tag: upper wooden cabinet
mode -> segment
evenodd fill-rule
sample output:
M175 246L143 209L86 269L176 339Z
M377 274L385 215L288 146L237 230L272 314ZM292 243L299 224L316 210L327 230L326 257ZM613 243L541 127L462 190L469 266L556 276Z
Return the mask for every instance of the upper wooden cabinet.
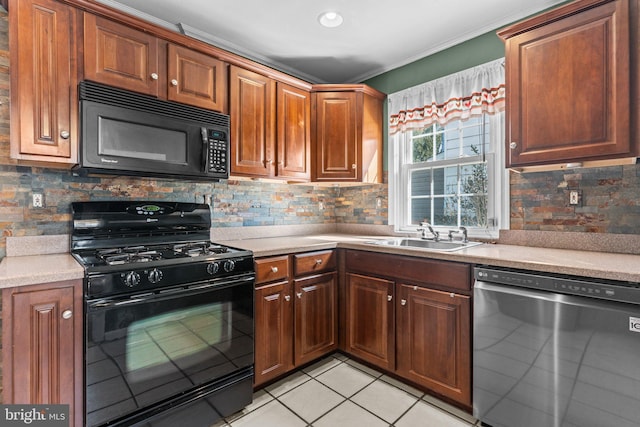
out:
M305 181L309 179L310 152L310 97L308 92L276 81L263 75L235 66L230 66L231 160L231 174L259 177L282 178Z
M276 173L277 177L306 181L310 179L311 139L310 131L311 127L310 113L311 109L310 92L279 82L276 87L277 94L276 141Z
M11 145L10 154L13 159L69 167L77 162L78 133L77 128L77 73L76 50L77 30L76 21L77 11L73 8L53 0L19 0L11 3L9 10L9 26L11 73L11 114L10 129Z
M497 33L506 43L507 126L506 149L507 167L617 158L636 156L636 143L632 137L632 120L637 121L638 95L630 91L638 83L637 52L630 55L630 45L637 51L638 36L631 31L637 24L637 0L580 0L511 26Z
M375 183L382 182L382 151L383 147L382 128L382 105L385 95L365 85L315 85L313 89L312 99L313 115L313 130L314 144L312 160L312 181L361 182Z
M226 112L227 108L227 65L221 60L187 48L167 42L153 35L85 12L84 17L84 75L86 79L170 100L208 109Z

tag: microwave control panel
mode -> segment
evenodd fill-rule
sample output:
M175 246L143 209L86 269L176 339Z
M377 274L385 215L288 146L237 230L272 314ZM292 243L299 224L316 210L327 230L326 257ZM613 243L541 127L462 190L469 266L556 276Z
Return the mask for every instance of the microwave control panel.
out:
M209 160L207 163L208 173L226 173L227 169L228 159L229 144L226 133L222 131L208 129L208 151L207 155Z

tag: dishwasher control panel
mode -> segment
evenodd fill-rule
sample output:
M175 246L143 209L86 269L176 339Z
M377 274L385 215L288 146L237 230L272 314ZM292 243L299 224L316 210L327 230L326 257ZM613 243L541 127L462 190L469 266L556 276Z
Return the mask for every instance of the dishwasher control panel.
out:
M494 267L475 267L474 272L475 281L523 287L558 293L591 297L602 299L640 304L640 284L636 283L622 282L573 276L561 275L522 270L502 269Z

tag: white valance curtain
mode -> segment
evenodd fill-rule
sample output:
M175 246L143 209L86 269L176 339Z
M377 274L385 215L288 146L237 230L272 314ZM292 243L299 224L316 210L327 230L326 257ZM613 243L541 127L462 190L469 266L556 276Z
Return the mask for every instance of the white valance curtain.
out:
M493 114L504 110L505 96L505 86L504 57L451 75L415 86L389 95L389 133L393 134L407 130L423 128L434 123L444 125L452 119L458 119L463 120L473 116L485 113Z

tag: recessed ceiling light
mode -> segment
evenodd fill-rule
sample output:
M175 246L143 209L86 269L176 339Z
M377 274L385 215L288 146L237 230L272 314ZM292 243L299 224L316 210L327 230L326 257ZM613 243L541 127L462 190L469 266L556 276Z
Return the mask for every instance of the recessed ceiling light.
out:
M325 27L331 28L339 26L343 23L343 17L338 13L333 11L329 11L321 14L318 18L321 25Z

